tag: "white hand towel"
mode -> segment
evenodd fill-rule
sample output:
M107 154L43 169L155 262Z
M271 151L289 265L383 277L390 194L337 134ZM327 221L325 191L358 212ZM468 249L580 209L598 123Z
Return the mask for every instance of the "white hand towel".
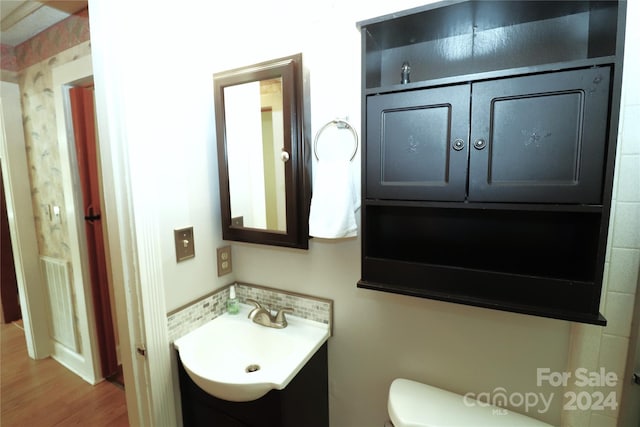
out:
M357 223L355 214L360 205L359 190L354 182L351 167L352 163L348 159L330 159L317 161L313 171L314 181L309 221L309 235L321 238L341 238L357 236Z

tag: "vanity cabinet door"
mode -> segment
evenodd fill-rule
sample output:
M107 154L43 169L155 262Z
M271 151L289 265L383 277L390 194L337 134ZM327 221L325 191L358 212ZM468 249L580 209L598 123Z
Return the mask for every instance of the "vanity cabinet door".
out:
M465 199L468 152L470 84L370 96L367 99L367 143L366 198L373 199L431 200L440 201L461 201Z
M469 201L601 204L602 183L607 135L610 67L602 67L473 83L470 150Z

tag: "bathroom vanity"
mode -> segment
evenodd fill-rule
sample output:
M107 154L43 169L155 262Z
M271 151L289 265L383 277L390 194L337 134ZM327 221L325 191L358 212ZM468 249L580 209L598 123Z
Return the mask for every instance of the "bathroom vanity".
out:
M304 366L283 390L272 390L259 399L245 402L235 402L219 399L203 391L187 374L178 356L183 422L185 427L295 427L329 427L327 343L325 343Z
M328 427L328 382L327 341L331 334L331 302L324 299L281 292L267 288L237 284L238 295L244 302L238 305L238 313L224 312L174 340L181 393L182 411L185 426L207 426L284 427L291 426ZM268 313L276 322L265 323L260 315ZM310 305L324 311L313 314L305 308ZM225 289L219 292L227 296L229 291ZM274 312L264 307L274 307ZM276 297L279 303L271 303ZM312 316L315 320L300 315Z
M626 2L620 1L465 1L441 2L357 23L362 35L362 125L363 139L362 274L358 287L560 319L603 325L607 323L599 312L611 202L620 99Z

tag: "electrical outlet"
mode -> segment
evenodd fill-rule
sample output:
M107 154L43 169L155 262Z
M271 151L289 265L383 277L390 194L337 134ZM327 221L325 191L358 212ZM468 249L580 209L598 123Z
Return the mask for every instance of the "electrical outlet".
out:
M181 229L175 229L174 234L176 254L176 261L180 262L187 259L195 257L195 251L194 238L193 227L188 227Z
M232 272L232 267L231 246L226 246L217 248L217 268L219 277L228 274Z

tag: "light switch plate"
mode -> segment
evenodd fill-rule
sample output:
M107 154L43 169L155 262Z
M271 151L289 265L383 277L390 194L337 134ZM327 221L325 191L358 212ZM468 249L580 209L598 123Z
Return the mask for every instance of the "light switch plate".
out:
M217 259L218 275L219 277L228 274L232 272L231 246L226 246L217 248Z
M194 238L193 227L186 227L188 228L176 229L174 231L174 235L176 254L176 261L179 262L183 261L187 259L195 257L195 251Z

